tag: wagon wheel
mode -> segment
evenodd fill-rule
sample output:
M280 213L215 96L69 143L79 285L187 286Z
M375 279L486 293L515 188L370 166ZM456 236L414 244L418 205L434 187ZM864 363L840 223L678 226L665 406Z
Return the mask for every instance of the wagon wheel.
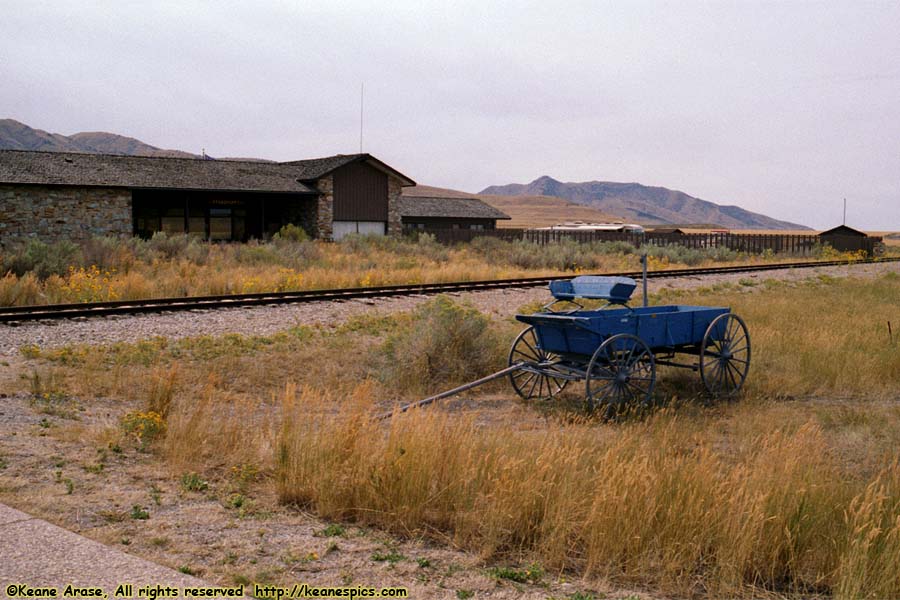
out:
M593 354L586 373L586 403L588 410L601 410L604 418L611 418L624 411L627 406L637 403L647 407L651 402L656 375L655 359L648 345L639 337L629 334L617 334L606 339Z
M740 317L732 313L718 315L710 324L705 332L700 351L700 374L704 385L709 393L717 397L725 397L735 395L742 387L749 369L751 354L751 346L749 333L745 323Z
M513 388L519 396L526 400L534 398L552 398L564 389L569 380L556 378L546 374L523 370L511 372L509 377ZM519 334L513 343L509 355L508 364L511 366L519 362L541 363L554 361L560 358L556 355L545 351L539 347L536 335L533 327L529 326Z

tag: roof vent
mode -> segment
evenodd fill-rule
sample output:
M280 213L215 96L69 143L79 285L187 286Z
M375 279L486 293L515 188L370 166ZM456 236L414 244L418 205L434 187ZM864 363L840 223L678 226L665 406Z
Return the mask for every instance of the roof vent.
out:
M66 157L65 159L64 157L65 162L69 163L73 163L74 162L72 158Z

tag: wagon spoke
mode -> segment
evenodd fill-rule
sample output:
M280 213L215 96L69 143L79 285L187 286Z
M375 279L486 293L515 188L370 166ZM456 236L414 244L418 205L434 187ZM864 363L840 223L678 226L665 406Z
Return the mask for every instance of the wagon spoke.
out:
M609 382L608 384L601 387L595 391L591 395L590 393L590 398L594 400L605 401L615 390L615 386L613 382Z
M642 351L636 358L632 358L627 365L629 368L646 361L644 360L647 355L646 351Z
M534 356L539 358L542 354L525 338L523 338L522 341L532 352Z
M728 386L728 381L729 375L727 367L727 363L721 364L720 362L719 367L719 384L718 388L721 390L726 390Z
M740 368L736 365L732 364L730 365L733 370L735 375L740 379L739 384L743 382L743 380L746 376L747 368L746 362L744 367Z
M740 343L746 341L747 337L746 335L741 332L740 337L732 340L732 346L738 345Z
M716 352L720 354L724 349L724 345L722 341L714 339L713 341L712 339L712 345Z
M651 364L650 357L644 353L633 365L633 371L638 372L651 372Z
M729 338L734 339L735 335L742 332L742 328L740 324L736 319L731 319L729 325Z
M648 390L640 386L629 381L627 384L630 388L636 392L639 397L646 395L647 391Z
M751 357L750 337L745 324L737 315L729 312L718 316L710 323L700 347L700 370L701 378L708 391L714 395L721 393L732 394L741 387L748 371Z
M721 365L716 360L713 364L712 380L714 391L717 391L721 389L722 373Z
M626 365L631 365L635 350L637 349L637 345L636 344L632 344L629 351L628 355L624 362L625 362Z
M630 397L627 386L615 385L616 398L616 402L620 405L625 403Z
M524 358L525 362L532 362L539 363L540 361L540 357L532 355L519 350L517 350L513 353L518 357Z
M517 394L524 399L534 398L536 394L541 397L552 397L566 387L568 380L564 379L558 379L551 375L539 370L520 370L510 374L510 381ZM511 367L518 362L535 363L539 364L559 359L559 357L551 353L546 352L539 347L538 340L533 327L529 327L521 332L513 343L508 359L508 363Z
M529 369L524 368L520 368L519 370L513 372L511 375L514 378L524 377L535 374L535 372Z
M655 367L652 353L644 341L630 334L617 334L606 339L595 351L586 374L586 394L589 406L602 408L604 416L608 418L613 416L628 405L638 402L646 404L652 392L655 376Z
M731 381L732 389L737 389L738 385L737 381L732 370L735 369L730 363L726 363L726 371Z
M615 390L615 386L614 382L609 382L608 384L601 387L598 391L603 393L600 396L601 399L605 399L609 397Z
M524 382L517 386L517 389L522 393L521 391L525 390L526 386L535 381L533 380L539 376L535 373L530 373L528 377Z

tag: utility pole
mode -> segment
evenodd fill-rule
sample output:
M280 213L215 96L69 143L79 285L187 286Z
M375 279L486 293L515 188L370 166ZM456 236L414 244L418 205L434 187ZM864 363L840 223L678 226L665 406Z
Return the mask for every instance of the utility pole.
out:
M364 82L361 83L360 102L360 121L359 152L362 153L363 149L363 118L364 96Z

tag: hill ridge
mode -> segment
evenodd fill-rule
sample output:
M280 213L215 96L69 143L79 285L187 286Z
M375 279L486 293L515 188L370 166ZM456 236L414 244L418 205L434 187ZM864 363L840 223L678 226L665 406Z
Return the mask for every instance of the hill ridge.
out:
M145 143L138 139L117 134L99 131L81 132L67 136L34 128L13 119L0 119L0 149L58 152L80 152L123 155L199 158L198 155L178 150L163 149Z
M562 182L548 175L543 175L527 184L516 183L490 186L482 190L479 194L497 196L553 196L596 209L647 225L674 225L682 223L717 223L724 227L734 229L809 229L805 226L773 218L763 214L750 211L733 204L723 205L692 196L684 192L660 186L650 186L634 182L615 182L594 180L582 182Z

